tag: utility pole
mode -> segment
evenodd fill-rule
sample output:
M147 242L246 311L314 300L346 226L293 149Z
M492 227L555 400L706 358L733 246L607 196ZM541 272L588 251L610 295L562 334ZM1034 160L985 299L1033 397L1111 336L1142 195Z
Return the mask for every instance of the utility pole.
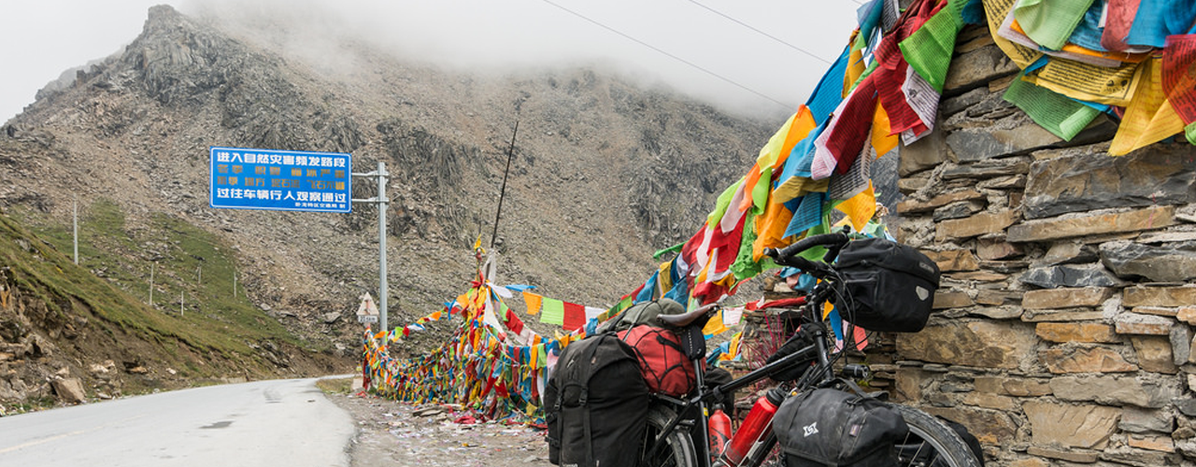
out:
M74 262L77 266L79 263L78 240L77 206L77 196L73 202L73 252Z
M387 300L388 296L386 249L387 251L387 236L386 213L388 202L385 190L386 183L389 176L383 161L378 161L377 170L369 173L352 173L351 176L366 177L373 177L377 179L378 193L376 198L358 199L351 199L352 202L378 204L379 252L379 274L380 278L379 291L379 307L380 325L383 331L389 331L387 320L388 310Z
M154 279L154 274L156 267L156 262L151 264L151 271L149 293L149 304L152 309L153 303Z

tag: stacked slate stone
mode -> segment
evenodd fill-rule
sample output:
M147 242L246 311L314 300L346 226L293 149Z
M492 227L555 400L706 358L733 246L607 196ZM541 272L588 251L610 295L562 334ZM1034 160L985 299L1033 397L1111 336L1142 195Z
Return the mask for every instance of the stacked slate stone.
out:
M1120 158L1106 153L1117 122L1102 116L1071 141L1064 141L1038 126L1001 96L1018 70L992 42L986 28L970 28L961 33L933 134L900 150L900 189L907 197L898 206L898 238L932 256L944 273L931 320L924 332L896 335L896 397L932 413L963 423L984 443L989 465L1022 467L1195 465L1196 456L1196 351L1192 328L1196 320L1196 149L1183 141L1158 143Z

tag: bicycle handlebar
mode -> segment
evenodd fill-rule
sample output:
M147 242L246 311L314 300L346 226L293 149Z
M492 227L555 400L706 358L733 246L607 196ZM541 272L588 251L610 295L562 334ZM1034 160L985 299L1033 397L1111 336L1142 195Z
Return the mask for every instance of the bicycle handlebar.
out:
M779 250L767 247L763 252L774 259L778 264L795 267L807 272L822 272L827 268L825 264L813 262L797 255L811 248L818 246L830 246L831 250L826 257L833 262L833 256L837 256L838 250L848 243L849 239L845 233L830 233L808 237L783 248Z

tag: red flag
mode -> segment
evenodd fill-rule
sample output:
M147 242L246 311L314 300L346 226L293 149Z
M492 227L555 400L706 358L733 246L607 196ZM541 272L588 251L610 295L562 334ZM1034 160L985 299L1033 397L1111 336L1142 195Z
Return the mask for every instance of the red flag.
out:
M564 313L563 326L565 330L572 331L584 326L586 322L585 311L585 307L582 305L564 302Z
M520 318L516 315L515 315L513 311L508 308L507 313L507 326L510 331L515 334L520 334L522 330L524 325Z

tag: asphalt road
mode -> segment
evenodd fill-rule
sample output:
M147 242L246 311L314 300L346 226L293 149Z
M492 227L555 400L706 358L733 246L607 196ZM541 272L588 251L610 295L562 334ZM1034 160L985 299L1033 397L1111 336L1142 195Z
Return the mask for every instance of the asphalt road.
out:
M306 467L349 466L346 450L355 428L349 415L332 403L316 388L314 379L267 381L189 389L0 418L0 467L71 466L103 467L108 466L281 466Z

